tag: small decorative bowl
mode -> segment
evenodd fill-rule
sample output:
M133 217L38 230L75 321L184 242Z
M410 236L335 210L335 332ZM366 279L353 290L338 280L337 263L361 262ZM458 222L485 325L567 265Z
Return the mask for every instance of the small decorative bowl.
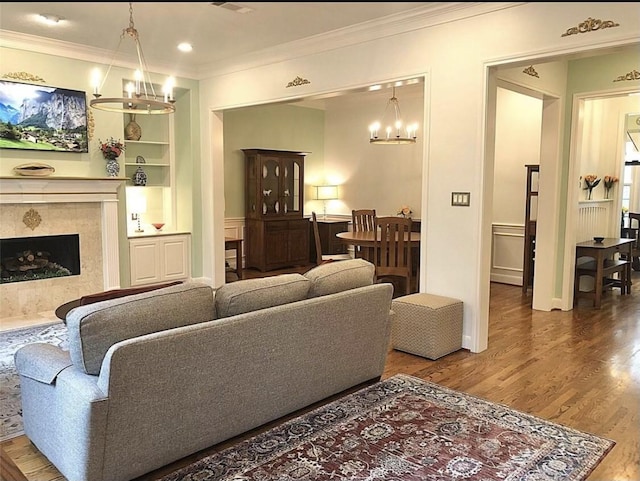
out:
M152 225L156 230L157 231L161 231L161 230L165 224L166 223L152 223Z
M595 243L598 243L599 244L603 242L604 238L605 237L603 237L598 236L593 238Z

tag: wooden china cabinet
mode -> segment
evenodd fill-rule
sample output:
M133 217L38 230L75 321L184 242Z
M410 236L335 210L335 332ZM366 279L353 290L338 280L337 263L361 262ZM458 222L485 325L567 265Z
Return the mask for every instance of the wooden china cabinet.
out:
M243 149L245 160L245 263L247 267L266 271L285 267L309 264L309 220L303 218L304 166L305 152L300 152L258 149Z

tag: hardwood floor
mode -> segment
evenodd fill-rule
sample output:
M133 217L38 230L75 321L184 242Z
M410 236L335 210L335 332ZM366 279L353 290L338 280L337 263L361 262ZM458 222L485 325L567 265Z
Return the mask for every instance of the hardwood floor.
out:
M524 296L519 286L491 284L489 348L480 354L462 350L434 361L396 351L390 351L383 377L387 378L397 373L409 374L513 408L567 426L614 440L617 444L589 477L589 481L640 481L640 344L640 272L633 272L632 296L620 296L618 288L604 294L601 310L593 309L585 299L572 311L539 312L530 310L531 294ZM1 444L3 464L9 458L26 478L8 474L9 469L0 470L7 480L54 481L65 480L31 444L24 435ZM152 481L184 464L180 462L138 480ZM221 445L191 457L191 461L226 446ZM260 277L257 273L247 272L245 277Z

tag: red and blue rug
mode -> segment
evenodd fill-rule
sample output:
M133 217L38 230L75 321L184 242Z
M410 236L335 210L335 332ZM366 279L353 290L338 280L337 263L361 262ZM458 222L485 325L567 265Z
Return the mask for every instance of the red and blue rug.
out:
M289 481L297 480L446 481L468 480L487 481L583 481L615 445L613 441L569 428L410 376L399 374L316 409L164 477L161 481Z

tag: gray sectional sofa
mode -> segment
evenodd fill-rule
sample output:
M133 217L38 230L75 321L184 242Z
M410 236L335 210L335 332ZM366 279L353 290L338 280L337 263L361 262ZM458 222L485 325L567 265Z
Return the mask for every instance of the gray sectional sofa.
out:
M364 382L379 379L383 371L390 341L392 285L374 283L374 266L361 259L324 264L305 273L246 280L224 285L216 290L207 285L193 282L79 307L68 312L69 352L47 344L31 344L19 349L14 358L20 376L25 433L34 444L70 481L126 481L271 421Z

